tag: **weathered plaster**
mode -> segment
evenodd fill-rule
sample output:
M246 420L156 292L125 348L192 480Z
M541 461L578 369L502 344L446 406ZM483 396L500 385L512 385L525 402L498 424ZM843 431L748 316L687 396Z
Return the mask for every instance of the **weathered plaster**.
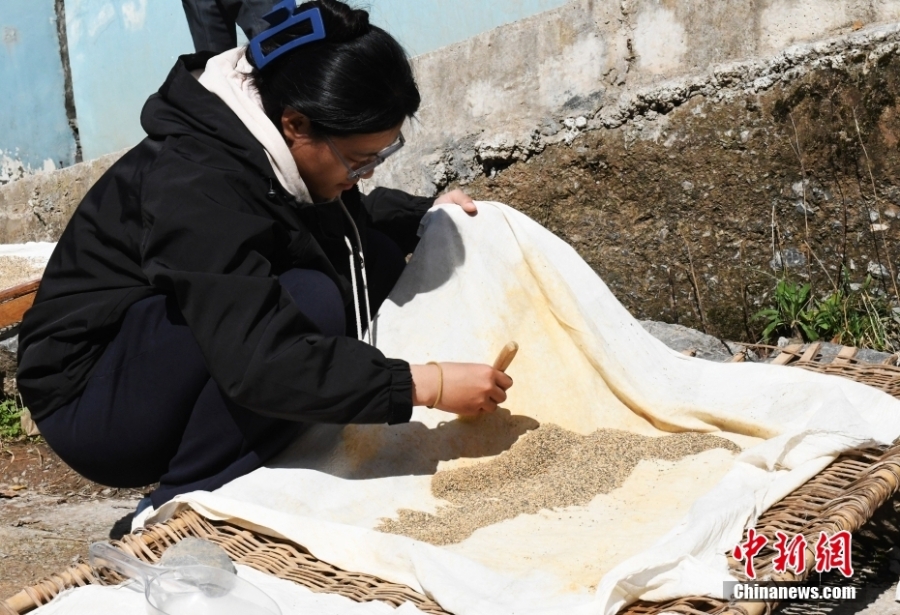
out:
M452 184L495 176L519 161L524 163L551 146L578 148L585 137L613 130L625 148L648 141L675 151L691 141L692 134L670 127L670 113L696 99L717 104L764 92L796 81L813 71L892 53L900 35L900 25L871 25L871 21L900 12L900 1L763 0L754 4L736 0L676 2L652 0L575 0L562 7L485 33L413 60L423 95L423 107L408 131L407 147L376 172L375 181L428 195ZM54 238L82 193L94 167L83 167L73 175L64 175L60 190L52 173L0 202L6 210L7 241ZM832 19L815 20L799 31L785 15L820 8ZM772 35L784 40L810 39L774 53L768 52ZM751 139L752 129L737 127L730 139ZM884 122L885 139L900 139L900 132ZM691 113L704 114L704 105L694 105ZM691 195L700 188L692 186L683 192ZM66 188L74 182L80 187L76 191ZM35 209L30 218L25 203ZM782 15L782 23L771 16Z
M0 185L24 174L68 165L75 161L76 146L66 113L64 68L60 56L54 0L5 0L0 15L0 80L4 97L0 106Z
M422 193L434 193L454 181L467 182L542 151L549 143L570 143L580 131L616 127L636 116L665 112L695 95L735 85L760 91L783 79L793 79L842 46L865 46L884 37L885 30L874 26L877 22L899 18L900 0L763 0L753 3L736 0L696 0L689 2L650 0L574 0L563 7L496 29L413 60L425 101L407 148L378 171L371 185L388 185Z
M646 7L637 15L634 28L634 48L640 69L652 74L668 74L681 67L688 49L686 30L674 11L663 6L657 7Z
M89 160L138 143L145 135L140 123L140 112L147 98L159 89L178 56L194 51L181 3L174 0L130 0L126 2L112 2L108 0L65 0L65 14L74 103L77 114L80 141L84 158Z
M54 171L29 175L5 185L0 185L0 244L21 243L31 241L56 241L79 203L91 186L124 152L118 152L94 160Z

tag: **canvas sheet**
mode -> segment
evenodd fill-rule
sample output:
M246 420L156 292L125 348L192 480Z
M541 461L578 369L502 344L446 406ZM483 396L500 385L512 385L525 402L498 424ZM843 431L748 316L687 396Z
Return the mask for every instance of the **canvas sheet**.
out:
M56 244L49 242L30 242L22 244L0 244L0 290L6 289L35 280L40 278Z
M881 392L847 380L799 370L756 364L717 364L680 355L647 334L571 247L519 212L502 204L481 202L474 218L454 206L435 207L423 221L422 242L376 321L376 343L386 354L416 363L433 360L491 362L503 345L514 339L522 347L508 372L516 382L502 411L469 423L441 411L416 408L410 424L394 426L313 426L277 461L212 493L191 493L157 511L146 522L164 520L183 506L303 545L319 558L345 570L369 573L427 594L454 614L614 613L636 599L659 601L686 595L720 595L729 576L726 555L763 511L828 465L842 451L865 444L892 441L900 432L900 402Z
M422 615L414 605L407 603L396 609L383 602L358 603L344 597L327 594L315 593L292 582L279 579L244 566L237 566L237 575L263 590L278 605L283 615ZM31 612L35 615L93 615L104 614L127 615L143 615L149 612L147 601L140 585L133 583L127 583L116 587L89 586L77 588L65 592L46 605Z

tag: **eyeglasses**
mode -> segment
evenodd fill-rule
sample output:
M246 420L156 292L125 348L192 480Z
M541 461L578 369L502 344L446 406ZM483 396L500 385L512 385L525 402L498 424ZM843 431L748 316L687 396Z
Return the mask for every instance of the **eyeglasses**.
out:
M349 164L337 148L331 139L326 134L324 138L334 153L347 169L348 173L348 180L354 181L370 173L392 155L402 148L406 143L401 131L397 141L375 154L371 160L355 168Z

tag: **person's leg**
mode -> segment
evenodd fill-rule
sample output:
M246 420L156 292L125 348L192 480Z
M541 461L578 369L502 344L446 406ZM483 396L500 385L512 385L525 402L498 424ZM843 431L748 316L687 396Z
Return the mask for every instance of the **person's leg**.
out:
M114 487L137 487L155 482L166 471L169 461L175 453L195 402L209 379L209 375L192 335L171 300L161 295L137 302L129 309L118 333L105 350L81 395L37 423L48 443L66 463L91 480Z
M231 21L241 27L248 39L252 39L261 32L269 27L269 23L264 19L264 15L270 12L276 0L220 0L223 8Z
M181 0L196 52L211 51L218 53L231 49L237 46L236 28L234 18L230 17L221 0Z
M211 491L258 468L288 445L305 427L304 423L266 417L237 406L226 399L214 381L210 379L194 407L175 456L171 459L168 470L159 480L159 486L150 496L153 506L157 508L177 495L199 490Z
M113 486L134 487L160 481L160 487L151 497L156 507L178 494L198 489L212 489L253 470L284 448L303 424L261 416L228 402L207 372L201 352L173 301L160 296L141 301L130 308L117 337L110 343L81 396L38 423L50 446L74 469L92 480ZM339 335L344 332L343 305L337 287L321 272L294 269L281 277L284 285L299 306L324 334Z
M177 452L169 464L169 469L160 479L160 486L151 496L152 504L157 508L177 495L197 490L211 491L258 468L286 447L305 427L304 423L266 417L240 407L228 400L214 381L210 380L197 399ZM280 276L279 281L303 313L326 335L342 335L345 328L343 304L338 288L328 276L316 270L292 269ZM215 447L210 447L210 441L216 442Z
M279 276L279 281L303 314L309 318L319 329L322 333L333 336L345 334L345 317L343 300L335 283L325 274L317 270L303 269L291 269Z

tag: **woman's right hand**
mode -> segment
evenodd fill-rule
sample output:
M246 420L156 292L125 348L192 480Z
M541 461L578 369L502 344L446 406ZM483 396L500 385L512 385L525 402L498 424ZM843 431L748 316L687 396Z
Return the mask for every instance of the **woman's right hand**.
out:
M438 409L464 416L469 416L494 412L498 406L507 399L506 390L513 385L512 379L506 374L486 364L441 362L439 368L436 364L418 365L411 365L413 384L413 405L422 406L434 405L440 383L441 371L443 380L440 401L435 405Z

